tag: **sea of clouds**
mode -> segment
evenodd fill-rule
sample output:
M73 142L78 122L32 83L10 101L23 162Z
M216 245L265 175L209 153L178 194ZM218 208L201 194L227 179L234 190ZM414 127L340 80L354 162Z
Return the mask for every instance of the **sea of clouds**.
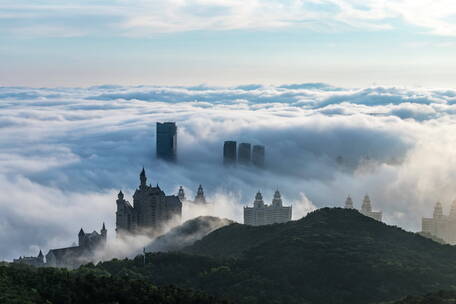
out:
M394 87L343 88L316 83L275 86L253 85L234 87L101 86L86 88L46 88L0 87L0 259L11 259L20 255L35 255L40 247L46 253L48 249L68 246L77 239L77 233L82 226L86 231L99 230L106 221L110 239L114 237L115 213L117 193L121 188L129 201L139 182L139 173L144 165L150 183L159 185L168 194L175 194L180 184L185 188L187 196L192 198L199 183L203 185L209 201L214 203L207 208L191 208L184 206L183 215L184 220L200 215L213 215L242 222L242 207L252 202L256 192L260 189L269 204L275 189L281 190L285 204L293 204L293 216L296 220L315 208L326 206L341 206L349 193L359 209L363 195L370 194L374 209L384 211L384 222L415 231L420 230L420 217L431 215L434 203L440 199L447 211L456 194L456 90ZM263 170L250 167L225 168L222 164L222 150L225 139L266 146L267 169ZM175 165L155 159L155 124L163 121L175 121L178 126L178 161Z

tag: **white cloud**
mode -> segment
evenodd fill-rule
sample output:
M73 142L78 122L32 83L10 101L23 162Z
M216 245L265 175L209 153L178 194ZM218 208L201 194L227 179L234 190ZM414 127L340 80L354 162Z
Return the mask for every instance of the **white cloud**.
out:
M37 248L47 249L71 244L81 226L89 230L98 229L105 220L112 236L116 193L121 188L130 200L138 181L138 172L144 164L151 184L159 183L166 193L175 193L182 184L191 198L199 182L203 184L209 199L215 203L209 208L184 208L185 220L201 214L217 215L242 222L242 205L251 204L256 191L261 190L267 202L271 201L273 192L278 186L286 204L293 203L296 218L317 207L342 205L346 195L350 193L358 207L363 194L370 193L375 209L384 210L386 222L418 231L421 216L430 214L435 201L440 200L447 206L456 195L452 182L456 168L454 147L456 91L449 89L378 87L359 89L342 89L320 84L302 84L278 86L253 85L238 87L175 87L141 86L137 87L103 86L88 88L0 88L0 214L0 243L0 258L11 258L23 254L34 254ZM266 145L268 169L264 171L251 168L224 168L221 164L222 142L231 139ZM175 165L160 162L154 158L155 122L176 120L179 128L178 142L179 163Z
M96 33L108 33L116 35L126 35L141 36L159 33L199 30L266 29L293 27L336 32L352 29L375 30L386 30L395 28L401 23L419 27L419 31L439 35L456 36L456 23L454 19L456 12L456 4L450 0L433 1L429 0L369 0L365 1L355 0L295 0L289 1L271 0L265 1L253 0L249 1L233 0L166 0L146 1L142 0L92 1L80 1L76 4L70 4L64 1L54 1L48 0L37 4L33 3L11 4L0 4L0 19L10 23L10 29L17 32L26 22L28 34L38 23L46 29L43 33L47 35L74 35ZM62 32L63 25L68 29Z

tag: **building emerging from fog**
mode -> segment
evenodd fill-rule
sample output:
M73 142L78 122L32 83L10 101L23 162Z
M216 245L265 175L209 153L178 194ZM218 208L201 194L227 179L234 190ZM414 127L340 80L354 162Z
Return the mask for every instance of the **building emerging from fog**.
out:
M261 145L254 145L252 151L252 163L256 166L262 168L264 167L265 163L265 147Z
M223 159L224 165L235 165L237 160L237 155L236 148L237 144L236 141L226 141L224 142L223 153Z
M30 256L32 257L19 257L18 259L14 259L13 262L13 263L17 263L31 265L31 266L40 267L45 266L44 256L41 250L40 250L38 255L36 257Z
M456 200L453 202L448 216L443 214L443 208L441 203L437 202L434 208L433 217L431 218L422 218L422 235L427 236L432 238L435 237L449 244L454 245L456 244Z
M271 205L265 204L263 200L262 194L259 192L256 194L253 207L244 207L244 224L248 225L255 226L267 225L277 223L284 223L290 221L292 216L292 206L283 206L281 196L279 191L277 190L274 195Z
M21 263L39 267L43 266L50 267L55 267L76 268L83 264L93 261L96 251L104 248L107 240L107 231L103 222L102 228L100 232L94 231L91 233L85 233L81 227L81 229L78 235L78 245L74 245L70 247L55 249L51 249L46 255L46 262L42 253L41 249L37 257L21 257L12 261L15 263Z
M382 221L382 212L378 212L372 211L372 205L370 199L368 195L365 195L361 208L360 213L361 213L366 216L370 217L378 221ZM352 198L348 196L345 202L345 208L348 209L355 209L354 206Z
M250 163L251 159L251 144L249 143L240 143L238 147L238 162L241 164L247 165Z
M197 192L193 201L189 200L187 200L183 187L181 185L178 191L178 198L179 198L181 202L188 202L196 204L208 204L207 200L206 200L203 188L201 184L200 184L197 190Z
M157 122L156 127L156 153L157 157L166 160L171 161L175 161L177 158L177 127L174 122L170 122L160 123Z
M117 201L116 224L116 232L118 236L124 233L133 233L144 232L150 229L154 230L162 228L165 223L174 218L180 219L182 212L182 203L178 196L172 195L168 196L162 191L158 185L155 187L147 184L147 179L144 167L140 175L140 184L133 196L133 206L129 202L125 200L122 191L119 192Z
M94 231L91 233L85 233L81 227L81 229L78 235L78 246L56 249L51 249L46 256L46 266L57 267L67 267L74 268L80 265L91 261L97 249L101 249L105 246L107 238L107 232L104 223L100 232Z
M244 165L248 165L252 164L259 168L265 168L265 147L262 145L253 145L253 146L249 143L240 143L236 150L237 141L225 141L223 148L223 161L224 165L228 166L232 166L238 163Z

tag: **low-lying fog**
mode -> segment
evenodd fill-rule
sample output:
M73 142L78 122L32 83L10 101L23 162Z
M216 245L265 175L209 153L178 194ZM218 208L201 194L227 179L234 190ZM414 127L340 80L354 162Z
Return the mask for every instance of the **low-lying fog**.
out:
M85 231L100 230L103 221L107 224L109 239L114 237L115 213L117 193L121 188L129 201L139 181L139 173L144 165L150 183L159 185L168 194L175 194L180 184L184 187L188 198L192 198L200 182L213 205L207 208L192 208L184 206L183 215L184 221L199 215L212 215L242 222L242 207L252 203L255 194L259 189L268 203L272 200L273 191L279 189L286 205L293 204L293 219L299 218L315 208L326 206L341 206L349 193L359 209L363 195L369 193L375 210L384 211L384 221L414 231L420 230L420 217L431 215L435 202L440 199L447 211L451 202L455 198L456 148L456 90L371 87L358 89L335 88L324 84L304 84L283 86L199 87L137 87L103 86L88 88L65 88L45 89L1 87L0 95L0 259L11 259L20 255L35 255L40 247L46 253L48 249L68 246L75 241L81 226ZM266 148L267 169L263 170L250 167L225 168L222 164L223 140L263 144ZM178 126L178 163L172 164L155 160L155 125L157 121L175 121Z

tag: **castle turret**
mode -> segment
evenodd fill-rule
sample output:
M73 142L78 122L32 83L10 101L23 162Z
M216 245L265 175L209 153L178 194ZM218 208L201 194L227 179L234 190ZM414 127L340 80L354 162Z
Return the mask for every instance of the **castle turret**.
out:
M206 201L202 185L200 184L198 188L197 193L194 200L194 203L203 204L207 203L206 202Z
M124 199L124 195L122 191L120 189L120 192L118 194L118 199L119 201L123 201Z
M140 174L140 189L145 189L147 186L147 179L144 167L143 168Z
M38 255L37 258L39 262L44 263L44 256L41 250L40 250Z
M178 193L178 197L180 200L182 202L186 200L185 194L184 190L182 186L180 186Z
M345 208L348 209L353 209L354 207L352 199L350 196L351 195L349 195L346 200L345 203Z
M452 203L449 215L451 217L449 218L456 219L456 201L455 199Z
M280 192L277 190L276 189L273 200L272 201L272 206L275 207L282 207L283 204L282 201Z
M255 197L254 204L254 208L263 208L265 204L264 203L262 195L260 191L258 191Z
M439 219L443 218L443 211L442 204L439 202L437 202L434 209L433 216L434 219Z
M107 239L107 229L105 227L105 223L103 222L102 228L100 232L101 232L101 235L105 242Z
M361 213L365 214L370 213L372 212L372 208L370 199L368 195L365 195L361 208Z
M79 233L78 234L78 238L79 246L83 246L85 233L84 232L82 228L81 228Z

